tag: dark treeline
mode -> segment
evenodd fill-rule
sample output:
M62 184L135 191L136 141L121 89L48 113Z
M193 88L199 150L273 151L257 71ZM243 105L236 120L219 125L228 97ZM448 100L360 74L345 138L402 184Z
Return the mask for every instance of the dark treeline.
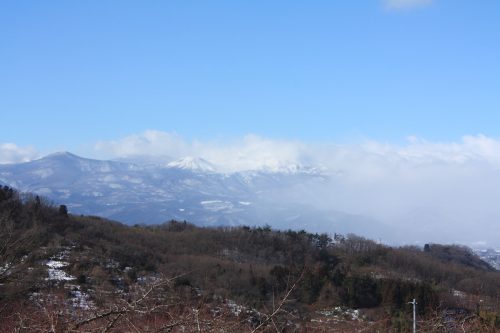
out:
M231 227L209 228L198 227L186 222L171 221L157 226L128 226L97 217L69 215L66 206L54 206L38 196L22 195L7 186L0 190L0 308L11 302L28 300L30 295L43 289L38 279L47 274L39 263L64 248L71 249L68 272L75 277L84 290L106 289L111 290L118 288L126 291L140 279L149 276L162 275L173 276L182 275L175 283L178 288L201 291L206 299L217 297L229 298L252 308L263 309L279 295L286 293L297 282L285 307L302 317L312 310L336 306L369 309L366 314L373 317L389 315L394 319L392 325L398 325L397 318L408 317L408 302L416 297L419 315L429 316L445 308L463 308L493 322L494 326L499 324L498 309L500 294L500 275L474 255L468 248L460 246L429 244L423 249L415 247L389 247L355 235L340 235L314 234L303 231L287 231L273 230L269 227ZM94 296L95 304L105 304L106 293ZM459 298L453 296L456 289L467 296Z

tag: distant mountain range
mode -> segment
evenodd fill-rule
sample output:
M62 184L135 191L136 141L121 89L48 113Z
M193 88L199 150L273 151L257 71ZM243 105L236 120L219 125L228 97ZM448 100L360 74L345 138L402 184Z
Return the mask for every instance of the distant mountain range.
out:
M214 164L200 158L188 157L168 162L156 163L133 163L131 159L124 161L104 161L84 158L65 152L53 154L37 160L18 164L0 165L0 182L26 192L32 192L48 198L58 204L66 204L71 213L103 216L129 224L157 224L171 219L186 220L199 225L208 226L221 225L225 226L242 225L269 225L279 228L305 229L310 231L347 233L352 232L373 237L388 237L393 232L377 221L365 217L334 211L319 210L300 202L288 202L282 195L295 189L328 181L328 176L314 168L295 165L291 165L273 169L226 173L218 172Z

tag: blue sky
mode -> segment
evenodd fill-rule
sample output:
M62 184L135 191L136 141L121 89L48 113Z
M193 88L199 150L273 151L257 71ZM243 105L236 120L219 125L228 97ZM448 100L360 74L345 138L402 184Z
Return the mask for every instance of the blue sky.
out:
M0 4L0 122L2 126L0 142L34 147L42 151L61 149L71 150L97 141L118 139L150 129L177 134L187 139L239 138L251 133L268 138L309 142L348 142L366 138L382 142L399 143L411 135L433 141L456 141L467 135L483 134L497 139L500 134L500 2L495 0L474 1L462 0L269 1L5 1Z
M145 155L155 158L191 156L203 157L228 172L300 164L326 167L335 184L311 196L312 201L324 200L325 207L372 217L391 223L439 225L443 230L488 230L488 238L500 240L498 199L500 186L500 0L416 0L310 1L278 0L54 1L0 1L0 164L27 161L55 151L66 150L85 156L105 159Z

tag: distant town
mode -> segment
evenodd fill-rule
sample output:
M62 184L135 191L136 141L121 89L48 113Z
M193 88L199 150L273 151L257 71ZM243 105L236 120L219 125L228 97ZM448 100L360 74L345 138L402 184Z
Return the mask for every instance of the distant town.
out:
M500 270L500 252L499 250L495 250L490 248L491 249L477 249L473 251L481 258L481 259L489 264L494 268L497 270Z

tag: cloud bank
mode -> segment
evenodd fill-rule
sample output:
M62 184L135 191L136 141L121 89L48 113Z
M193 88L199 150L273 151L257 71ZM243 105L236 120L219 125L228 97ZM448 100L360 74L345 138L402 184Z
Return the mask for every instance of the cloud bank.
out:
M0 164L17 163L26 162L34 159L38 157L39 155L35 148L30 146L26 147L20 147L15 144L11 143L0 143Z
M228 173L249 170L275 170L297 165L317 168L326 176L325 180L304 186L297 184L296 189L276 194L277 200L312 205L322 210L335 210L369 217L385 223L395 230L400 230L401 241L413 240L445 242L497 244L500 249L500 207L497 202L500 197L500 139L481 135L469 135L453 142L434 142L412 137L400 144L392 144L371 140L349 144L329 143L313 144L300 141L272 139L254 135L249 135L231 140L188 140L174 133L151 130L112 141L101 141L92 146L86 153L75 151L84 156L105 159L121 159L155 161L167 161L187 156L199 157L207 160L216 166L219 171ZM37 151L31 147L22 147L12 144L0 144L0 163L13 163L26 161L38 157Z
M284 198L314 205L323 209L331 209L368 216L398 227L402 227L413 235L421 234L422 241L429 241L429 234L439 240L445 238L449 242L469 243L474 242L493 242L500 237L500 207L496 201L500 196L500 140L482 135L465 136L456 142L436 142L410 137L402 144L390 144L370 140L353 144L339 144L333 143L313 144L297 141L277 140L251 135L230 141L188 141L175 134L155 131L146 132L110 142L100 142L94 147L97 155L115 158L148 154L156 156L168 156L173 159L185 156L194 156L203 158L218 166L221 171L230 172L259 169L275 169L294 164L317 167L329 176L327 181L314 187L301 189L300 193L288 193Z
M119 140L104 142L98 142L93 149L96 156L110 158L128 158L148 156L165 157L173 159L189 156L199 157L207 160L217 165L220 171L227 172L234 172L246 170L264 169L268 168L273 169L285 165L294 164L305 159L307 147L303 143L296 141L272 140L253 135L248 135L239 139L224 141L219 140L207 141L194 140L190 141L185 140L175 133L168 133L152 130L148 130L141 134L131 135Z
M221 171L230 172L270 168L292 164L323 165L336 172L366 174L370 177L375 177L378 169L411 169L445 165L456 167L470 165L487 165L492 168L500 168L500 140L482 135L465 136L458 142L433 142L409 136L404 144L397 145L368 140L354 144L337 144L333 143L311 144L298 141L269 139L255 135L249 135L233 140L209 140L205 141L195 140L189 141L176 134L152 130L148 130L143 133L131 135L118 140L97 142L93 147L93 154L102 158L115 158L151 156L177 158L192 156L203 158L219 166ZM363 173L359 168L368 169Z

